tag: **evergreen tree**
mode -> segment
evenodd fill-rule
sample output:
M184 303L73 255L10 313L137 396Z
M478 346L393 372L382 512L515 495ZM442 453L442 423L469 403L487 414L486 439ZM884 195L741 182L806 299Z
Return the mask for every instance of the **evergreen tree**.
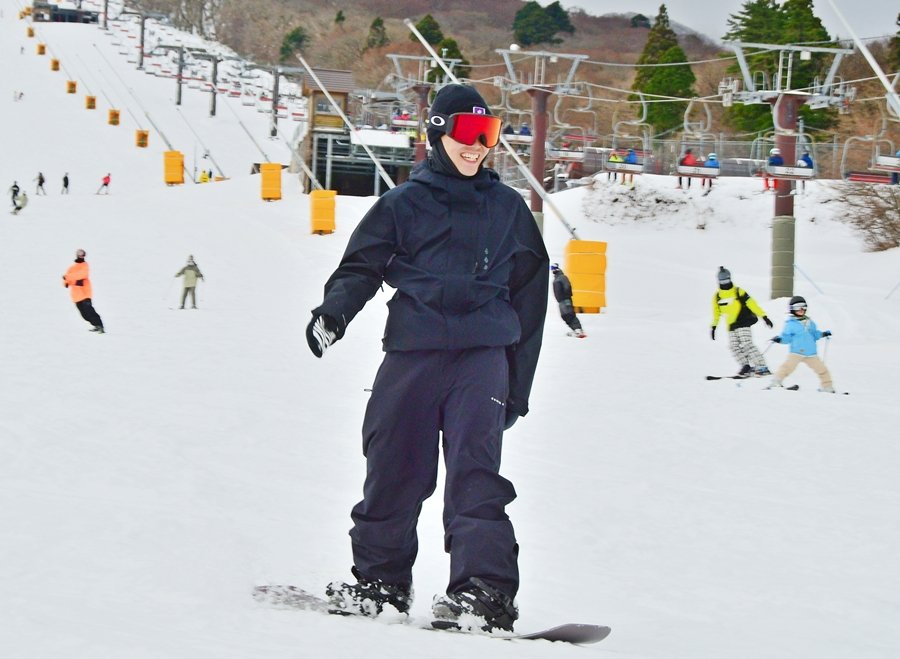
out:
M651 72L642 90L646 94L684 98L690 98L697 95L693 88L696 78L688 64L681 66L664 66L647 69ZM688 103L684 102L652 102L648 104L646 121L654 126L655 132L659 133L683 125L684 116ZM659 64L673 64L687 61L686 55L680 46L676 45L665 51L659 59Z
M365 50L384 47L390 43L382 17L376 17L370 26L369 32L366 41Z
M282 41L279 53L279 60L282 64L288 62L296 52L300 51L309 43L309 38L303 27L296 27L285 35Z
M544 43L553 44L560 44L563 40L553 37L558 30L553 20L549 19L544 8L535 1L530 0L516 13L513 24L513 30L516 41L521 45L526 46Z
M666 5L662 4L659 8L659 12L648 35L647 41L637 63L640 65L655 64L659 62L664 54L672 48L678 46L677 36L670 26ZM648 67L638 68L632 87L633 90L644 91L647 82L653 74L654 69Z
M781 6L773 0L747 0L740 11L729 18L727 22L729 29L724 40L773 44L793 44L814 43L818 45L830 41L830 37L818 17L813 14L813 0L785 0ZM764 132L773 128L771 106L737 104L725 111L725 119L732 127L749 132ZM804 89L809 87L817 76L823 76L830 65L832 56L825 54L813 54L809 61L803 61L794 53L791 70L791 88ZM764 53L747 55L747 63L752 75L760 71L766 73L770 88L776 88L779 60L779 51L769 51ZM806 125L818 128L828 128L836 122L837 114L835 110L811 110L802 106L800 113ZM740 75L740 69L735 65L729 68L731 75Z
M575 29L570 20L567 12L560 4L559 0L556 0L544 8L544 13L546 18L553 26L557 32L564 32L568 34L574 34Z
M434 46L440 43L445 38L439 24L430 13L428 14L415 24L416 28L430 45ZM418 42L418 38L411 32L409 38L411 41Z
M454 74L459 78L468 78L470 74L471 70L469 66L470 62L463 55L456 40L449 38L445 38L435 45L435 50L442 58L449 59L457 59L461 62L455 66L453 70ZM429 71L426 77L429 82L437 82L444 74L443 68L439 67L435 67Z

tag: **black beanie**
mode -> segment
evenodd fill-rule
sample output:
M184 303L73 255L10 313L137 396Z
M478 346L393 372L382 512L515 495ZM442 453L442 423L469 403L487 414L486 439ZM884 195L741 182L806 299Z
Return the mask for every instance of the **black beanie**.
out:
M492 115L487 103L483 98L473 87L460 84L451 84L441 88L432 102L429 113L429 117L439 114L445 117L457 113L476 113ZM430 121L427 133L428 142L433 146L439 141L444 131L431 126Z

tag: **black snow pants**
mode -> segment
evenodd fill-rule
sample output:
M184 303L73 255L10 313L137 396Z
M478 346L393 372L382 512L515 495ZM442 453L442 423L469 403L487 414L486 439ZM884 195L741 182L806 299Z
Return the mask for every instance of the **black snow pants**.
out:
M561 316L564 322L573 330L581 330L582 326L576 315L571 299L567 299L559 302L559 305Z
M95 327L103 327L102 321L97 311L93 308L91 298L87 298L76 303L76 306L84 319Z
M499 474L508 382L508 366L504 347L386 353L376 377L363 424L363 451L368 463L363 500L353 508L351 538L355 566L364 577L394 584L412 585L412 569L418 550L416 526L423 503L436 489L439 454L442 443L446 472L443 520L445 549L450 555L450 574L447 592L454 592L476 575L513 598L518 590L518 544L504 507L515 499L514 485Z

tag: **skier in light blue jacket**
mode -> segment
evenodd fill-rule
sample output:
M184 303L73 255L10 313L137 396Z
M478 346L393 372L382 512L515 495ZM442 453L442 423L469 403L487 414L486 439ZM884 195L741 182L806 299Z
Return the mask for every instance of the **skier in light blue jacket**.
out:
M792 296L789 305L790 316L785 323L781 335L771 338L772 342L789 344L789 354L786 360L776 371L769 388L781 387L784 379L794 371L799 363L803 362L815 372L821 381L820 391L831 393L835 392L830 374L824 363L817 355L816 343L820 338L829 338L832 334L829 330L823 331L819 330L814 321L806 315L807 307L806 300L800 296Z

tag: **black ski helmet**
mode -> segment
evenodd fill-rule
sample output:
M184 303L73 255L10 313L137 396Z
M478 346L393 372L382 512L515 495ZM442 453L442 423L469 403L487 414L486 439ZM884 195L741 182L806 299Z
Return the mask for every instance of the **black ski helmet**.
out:
M796 311L802 308L804 311L807 307L807 302L802 296L796 295L790 299L789 304L789 311L792 312Z

